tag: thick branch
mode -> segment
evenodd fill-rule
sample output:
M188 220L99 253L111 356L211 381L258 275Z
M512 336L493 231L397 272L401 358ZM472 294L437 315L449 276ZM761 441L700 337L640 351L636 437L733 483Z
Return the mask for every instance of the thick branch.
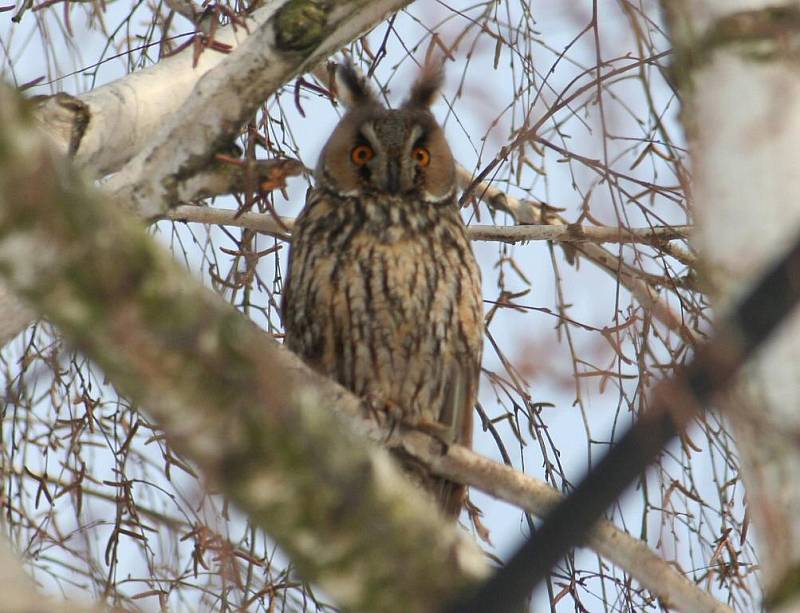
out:
M64 152L70 152L79 167L96 176L102 176L116 171L151 141L168 117L177 112L192 93L197 81L226 57L225 53L208 48L195 59L193 46L189 46L176 55L163 59L156 64L76 97L63 93L44 99L37 108L36 118ZM214 41L233 50L254 30L274 13L283 2L279 0L268 0L264 6L245 19L247 28L229 25L216 29Z
M483 457L462 446L451 446L444 456L432 447L428 436L415 432L398 437L398 441L389 442L401 446L409 453L429 465L436 473L456 481L465 483L499 499L506 501L540 517L545 517L564 497L549 485L511 468ZM631 575L643 586L659 597L665 606L692 613L730 613L731 609L718 601L684 576L641 541L620 530L607 520L600 520L590 534L588 545L595 551Z
M662 3L676 51L671 72L680 90L683 123L692 156L692 194L697 227L694 239L702 256L716 318L728 313L750 285L795 240L800 221L800 183L797 172L800 131L800 97L775 96L775 92L797 91L800 85L796 63L800 53L800 5L794 0L755 0L746 2L682 0ZM800 448L798 444L800 384L796 369L800 358L800 318L795 314L777 337L748 366L735 389L723 397L720 403L728 412L738 448L747 494L747 509L758 535L756 543L761 563L759 581L765 588L767 610L800 610L800 478ZM775 300L767 300L756 313L773 310ZM797 267L786 286L796 288ZM750 219L757 202L757 221Z
M95 361L119 390L141 404L165 431L174 447L187 456L258 525L270 532L308 580L315 581L347 609L367 611L432 611L487 572L482 554L471 540L442 518L379 446L368 444L329 407L344 404L352 414L361 411L360 403L336 384L315 375L235 309L193 279L143 231L140 222L88 189L64 159L55 158L7 90L0 89L0 273L9 285L61 329L66 337Z
M245 121L252 116L262 103L291 77L326 57L379 22L390 12L406 5L411 0L339 0L335 2L319 3L308 0L293 0L283 5L232 53L198 82L194 93L145 147L105 185L116 200L147 218L163 214L168 208L177 204L179 191L186 180L205 168L218 150L233 141Z

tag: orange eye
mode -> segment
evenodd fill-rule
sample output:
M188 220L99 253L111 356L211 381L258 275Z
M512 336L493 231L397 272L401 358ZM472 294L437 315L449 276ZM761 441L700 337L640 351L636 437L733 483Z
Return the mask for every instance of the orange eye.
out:
M369 145L359 145L352 149L351 154L351 159L354 164L358 166L363 166L374 157L374 150Z
M428 149L423 147L418 147L413 150L412 154L416 162L421 166L426 167L430 162L431 158L430 153Z

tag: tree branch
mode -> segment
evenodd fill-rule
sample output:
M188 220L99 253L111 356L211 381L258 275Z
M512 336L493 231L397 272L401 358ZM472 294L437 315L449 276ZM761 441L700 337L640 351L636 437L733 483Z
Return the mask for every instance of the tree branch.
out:
M0 272L11 288L60 328L66 338L97 363L119 390L143 406L164 430L175 449L184 454L259 526L265 528L290 556L305 579L316 582L345 608L364 611L432 611L487 573L487 567L479 548L450 522L446 521L381 448L368 443L329 408L344 405L353 415L363 410L360 402L336 384L312 372L234 308L195 280L142 230L141 222L89 189L65 159L52 153L8 89L0 86Z
M630 291L643 307L669 328L679 334L684 341L694 346L697 342L696 334L686 326L682 318L673 311L666 302L659 298L652 284L642 280L647 274L628 265L619 257L599 245L589 243L585 243L574 248L601 268ZM459 165L457 169L459 182L464 190L472 190L475 195L492 207L507 211L521 224L545 224L559 226L569 226L569 222L553 211L545 210L541 204L526 200L520 200L509 196L491 184L484 182L475 183L471 172Z
M95 176L102 176L118 170L149 143L168 118L178 111L192 93L199 79L226 58L225 53L208 48L196 58L191 46L174 55L163 59L154 65L77 96L62 93L40 100L36 110L36 119L61 149L72 156L77 166ZM268 0L249 17L242 17L248 28L238 27L232 24L216 28L214 40L233 50L273 14L284 0Z
M264 192L284 188L286 177L299 175L304 171L304 167L299 161L291 159L277 159L261 160L241 159L218 155L214 161L201 171L182 182L177 195L180 202L234 193L243 193L255 190ZM186 208L205 208L190 206Z
M263 102L290 78L323 59L379 22L390 12L404 7L411 0L340 0L328 3L318 3L307 0L292 0L276 10L232 53L200 79L193 94L143 149L104 185L114 198L147 219L157 216L178 203L180 188L186 180L206 167L215 153L232 142L245 121L252 116Z
M471 240L516 243L541 240L549 240L572 243L593 242L658 244L665 241L687 238L691 231L691 226L661 226L649 228L622 228L586 226L575 224L568 225L533 225L511 226L476 225L468 226L467 230ZM223 225L245 228L281 238L289 242L291 235L285 230L293 228L294 218L281 217L279 222L273 215L266 213L250 213L240 214L236 211L209 207L182 205L172 209L165 214L164 218L176 221Z
M606 227L570 224L566 225L531 225L509 226L474 225L469 227L470 235L473 240L496 241L512 243L534 240L553 240L558 242L579 243L591 242L602 243L634 243L656 245L675 239L685 240L691 232L691 226L661 226L638 228Z
M800 221L800 183L797 179L797 144L800 137L800 99L794 96L775 98L775 91L798 91L800 75L793 66L800 51L800 5L793 0L756 1L742 3L714 0L699 2L661 2L674 45L674 62L670 69L681 99L681 113L692 164L692 196L697 227L694 239L702 258L716 320L733 311L738 300L795 240ZM766 593L764 607L771 611L800 611L800 520L796 510L800 507L800 448L798 444L800 384L796 369L800 358L800 318L795 314L781 331L747 366L737 386L722 397L718 406L727 412L738 450L747 496L747 512L758 535L756 546L761 563L759 581ZM787 292L797 287L797 263L786 283ZM768 313L775 308L775 299L768 300L753 314ZM758 203L757 221L750 222L754 202ZM753 134L758 134L759 146L751 146Z
M431 467L434 472L450 479L470 485L494 497L512 504L539 517L546 517L565 497L546 483L506 466L479 455L464 446L452 445L444 455L430 445L429 436L414 431L389 440L389 444L401 446L407 452ZM636 579L639 583L661 599L664 606L691 613L731 613L731 609L718 601L684 576L641 541L622 531L605 519L600 519L590 533L587 545Z

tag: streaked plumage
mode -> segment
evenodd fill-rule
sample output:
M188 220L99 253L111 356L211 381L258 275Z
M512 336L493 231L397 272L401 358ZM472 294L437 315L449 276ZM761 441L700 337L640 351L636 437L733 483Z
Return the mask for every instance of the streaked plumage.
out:
M305 208L297 220L294 231L283 309L287 345L313 367L359 395L402 412L407 421L440 424L445 441L471 445L472 413L477 391L482 347L482 307L480 274L455 201L455 165L444 135L429 110L440 81L439 74L426 70L413 88L408 101L398 110L386 110L350 66L338 73L350 107L323 149L316 173L316 187L309 192ZM432 476L407 458L402 458L407 469L439 499L445 513L457 516L463 504L464 488Z

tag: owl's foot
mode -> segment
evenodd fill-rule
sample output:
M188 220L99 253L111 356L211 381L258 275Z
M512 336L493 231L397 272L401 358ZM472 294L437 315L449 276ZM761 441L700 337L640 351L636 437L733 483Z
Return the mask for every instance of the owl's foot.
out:
M429 419L424 417L418 416L409 421L407 424L410 428L422 431L438 438L445 438L449 434L451 429L448 425L438 421Z
M453 439L453 435L451 427L441 422L423 417L418 417L413 425L409 427L428 434L437 442L441 445L440 455L445 456L448 452L451 443Z
M365 403L368 411L371 417L380 424L387 426L388 430L386 440L390 440L398 426L405 423L405 417L403 409L398 404L384 399L377 394L373 393L369 393L365 398Z
M387 440L391 438L398 426L411 430L418 430L428 434L440 441L443 447L443 454L447 452L447 440L451 437L450 427L440 422L418 415L409 414L403 407L394 402L386 400L373 393L366 395L365 401L367 409L372 418L388 428Z

